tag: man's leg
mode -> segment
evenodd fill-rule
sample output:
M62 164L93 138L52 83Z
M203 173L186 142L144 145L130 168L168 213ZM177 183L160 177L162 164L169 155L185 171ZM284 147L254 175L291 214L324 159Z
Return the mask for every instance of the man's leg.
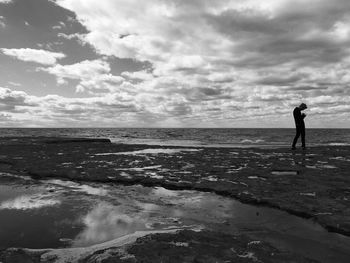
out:
M296 127L296 134L293 141L292 148L293 149L295 149L296 144L299 137L301 133L301 132L299 127Z
M301 134L302 148L306 148L305 139L305 127L302 127L301 131L300 132Z

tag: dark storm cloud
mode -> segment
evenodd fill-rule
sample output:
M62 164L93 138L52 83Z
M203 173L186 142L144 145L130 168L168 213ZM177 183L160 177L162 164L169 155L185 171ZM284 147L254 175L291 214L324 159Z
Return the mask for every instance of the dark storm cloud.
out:
M59 37L58 33L63 33L68 35L76 33L83 34L87 32L85 28L75 19L75 14L58 6L52 2L47 0L14 0L8 4L4 4L0 6L0 15L6 19L6 28L1 31L0 46L3 48L20 48L43 49L49 49L49 51L65 53L67 55L62 63L71 63L79 61L83 58L95 58L96 56L92 48L89 46L82 47L78 41L73 39L70 40ZM54 28L61 24L60 29Z
M301 76L289 76L285 77L277 76L269 76L256 81L256 83L261 85L278 86L287 86L296 82L297 82L302 79Z
M246 67L247 63L252 66L260 67L292 62L296 65L310 64L315 63L331 63L341 61L345 56L349 54L349 39L338 39L336 35L332 35L338 22L345 18L349 19L348 15L350 10L349 4L342 1L337 1L331 6L324 1L319 1L320 5L309 6L305 3L304 5L295 5L289 4L283 7L274 14L264 13L251 9L239 10L228 10L215 15L207 15L206 19L209 24L213 26L224 35L236 42L234 49L241 56L233 63L237 66Z
M296 91L319 91L327 89L327 87L311 86L291 86L290 88L289 86L287 90L290 90L291 92Z
M66 30L72 32L86 32L84 28L78 23L73 20L67 22L69 18L74 17L74 13L58 7L51 2L46 0L13 0L11 4L2 5L0 9L0 14L6 18L8 30L2 32L7 39L1 38L1 45L3 46L10 45L12 49L15 45L23 45L17 48L26 47L34 47L38 43L46 43L50 42L54 39L57 39L57 33L54 32L52 28L59 21L66 22L70 25Z

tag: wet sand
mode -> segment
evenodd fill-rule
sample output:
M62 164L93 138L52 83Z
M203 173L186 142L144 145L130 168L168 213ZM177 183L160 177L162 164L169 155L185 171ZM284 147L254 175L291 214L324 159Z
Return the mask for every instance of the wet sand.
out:
M183 224L168 222L164 219L160 225L150 223L152 229L134 227L133 231L121 233L122 236L132 235L135 231L141 231L148 238L140 238L119 249L100 248L99 252L92 250L88 255L90 262L103 255L116 261L130 253L133 257L124 262L157 262L161 260L158 256L153 259L145 252L151 248L169 258L168 262L184 262L184 257L193 258L203 254L196 262L206 262L231 260L235 262L255 262L257 257L265 262L314 262L306 258L312 258L316 261L323 262L317 254L335 244L337 248L322 255L331 262L346 262L350 257L347 252L350 227L350 193L348 172L350 147L322 147L312 148L305 151L298 150L293 152L287 149L217 148L191 148L112 144L107 140L101 140L42 138L1 138L0 143L0 171L14 175L19 175L39 181L51 179L49 184L53 185L52 179L60 179L70 180L67 187L76 181L75 189L82 189L81 182L89 182L104 185L132 186L139 185L153 189L173 189L175 193L185 190L196 191L190 195L198 197L198 193L206 193L236 199L248 204L254 204L254 217L242 216L242 222L232 220L233 216L225 205L227 201L221 200L224 209L216 208L223 213L215 214L216 220L210 224L204 220L203 215L211 213L200 209L198 218L182 216ZM23 250L5 250L0 254L8 260L21 255L37 261L44 252ZM281 210L300 217L312 219L316 224L308 220L293 224L291 219L280 215L272 217L261 217L267 213L264 207L271 207L273 211ZM167 227L182 228L204 226L203 231L184 230L169 234L164 233L155 235L148 231L165 231ZM34 197L34 204L47 204L47 208L58 204L51 198ZM309 254L295 244L301 243L303 234L309 248ZM179 197L167 197L167 201L161 207L180 207L179 204L169 204L171 200ZM229 248L223 245L230 238L239 241ZM322 228L345 235L327 236ZM98 196L102 196L104 187L92 187ZM71 237L79 235L83 230L77 226L77 232L70 231ZM155 201L146 193L143 198L154 205ZM11 203L2 202L3 209L8 209ZM260 218L271 223L264 224L254 218ZM96 243L85 243L81 246L96 246ZM209 244L216 244L219 249L210 248ZM49 193L58 193L58 189L50 189ZM81 209L80 213L87 214L88 210ZM255 221L263 227L256 229ZM312 224L303 229L300 225ZM292 233L301 232L297 238ZM213 202L218 208L221 202ZM60 237L64 241L69 241L69 238ZM258 245L253 249L248 244ZM125 251L119 255L116 250ZM243 227L236 226L245 222ZM245 211L243 207L236 211ZM285 223L289 227L281 228ZM117 235L110 239L119 239ZM271 258L271 253L278 256ZM107 241L100 239L97 243ZM336 254L339 258L333 261ZM210 211L216 210L211 206ZM83 200L80 207L84 207ZM191 239L193 243L185 241ZM320 238L325 240L317 242ZM317 236L317 232L323 235Z

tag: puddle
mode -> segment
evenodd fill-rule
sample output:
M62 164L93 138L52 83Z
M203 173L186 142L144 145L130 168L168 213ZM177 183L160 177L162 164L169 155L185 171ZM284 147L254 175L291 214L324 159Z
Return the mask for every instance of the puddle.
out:
M276 175L298 175L299 172L298 171L288 170L274 170L276 171L272 171L271 174Z
M161 187L123 186L103 184L80 184L67 181L55 180L37 181L0 175L0 248L13 247L42 248L85 247L116 239L126 235L140 231L164 230L173 228L202 227L233 234L242 233L250 236L258 241L263 240L271 243L278 248L285 249L324 262L349 262L350 254L350 238L333 233L329 233L320 226L312 221L293 216L279 210L243 204L235 200L208 193L193 191L174 191L165 189Z
M52 179L48 180L40 180L41 183L47 184L50 190L52 191L58 186L64 187L76 192L82 192L91 195L96 195L105 196L108 194L108 190L102 185L94 186L85 184L81 184L70 181L67 181L55 179Z
M253 179L266 181L267 179L263 177L253 176L248 176L248 179Z
M201 179L205 180L215 182L219 180L217 177L213 176L207 176L209 177L204 177Z
M305 165L306 168L313 169L317 169L317 167L313 165Z
M147 170L155 170L155 169L157 170L161 168L163 166L159 165L154 165L152 166L140 167L124 168L117 168L114 170L119 171L139 171L139 172Z
M300 193L300 195L314 197L316 197L316 193L314 192L310 193Z
M118 155L135 155L154 154L172 154L186 151L187 152L197 152L201 150L201 149L186 148L172 149L160 148L158 149L147 149L136 151L124 152L106 153L99 153L94 155L99 156Z
M320 165L319 168L330 169L337 169L337 167L332 165Z
M144 230L146 227L147 217L143 218L141 213L139 216L135 217L131 215L127 215L123 209L106 202L100 202L89 211L82 219L82 221L85 227L71 242L72 247L84 247L93 245L118 238L125 235L135 232L139 230Z

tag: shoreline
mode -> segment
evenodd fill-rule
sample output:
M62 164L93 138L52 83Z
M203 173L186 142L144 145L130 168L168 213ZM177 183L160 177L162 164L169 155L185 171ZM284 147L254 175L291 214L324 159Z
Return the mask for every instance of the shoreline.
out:
M138 145L142 145L166 147L184 147L207 148L246 148L269 149L291 149L292 140L286 142L276 141L270 141L268 143L263 139L259 139L253 140L249 139L249 135L246 139L243 139L239 142L218 142L215 140L209 140L183 139L175 137L159 138L141 138L131 135L121 135L118 137L111 136L89 135L89 136L69 134L69 133L58 135L45 135L38 133L40 134L27 135L23 136L17 135L0 134L0 141L4 139L44 140L48 140L54 138L58 141L78 139L76 140L97 141L95 142L106 140L114 144ZM324 147L336 146L337 147L345 147L350 146L350 143L342 141L336 141L332 140L325 143L315 142L307 142L307 148ZM288 135L294 138L294 128L283 128L286 130L293 130L293 132ZM282 128L264 128L270 130L278 130ZM117 130L126 130L129 128L114 128ZM43 128L46 130L56 130L56 128ZM64 128L58 128L58 130L68 130ZM42 128L37 128L37 130L43 130ZM98 130L101 128L91 128ZM329 130L320 128L319 130ZM143 130L143 128L135 128L138 129ZM343 130L350 130L350 129L340 129ZM1 129L7 130L5 127ZM168 130L168 128L164 128L164 130ZM251 128L247 128L247 130L251 130ZM75 127L70 129L75 130ZM301 145L296 149L301 148ZM88 131L90 128L86 128ZM216 128L220 130L222 128ZM229 130L232 128L226 128ZM241 130L239 127L237 130Z

